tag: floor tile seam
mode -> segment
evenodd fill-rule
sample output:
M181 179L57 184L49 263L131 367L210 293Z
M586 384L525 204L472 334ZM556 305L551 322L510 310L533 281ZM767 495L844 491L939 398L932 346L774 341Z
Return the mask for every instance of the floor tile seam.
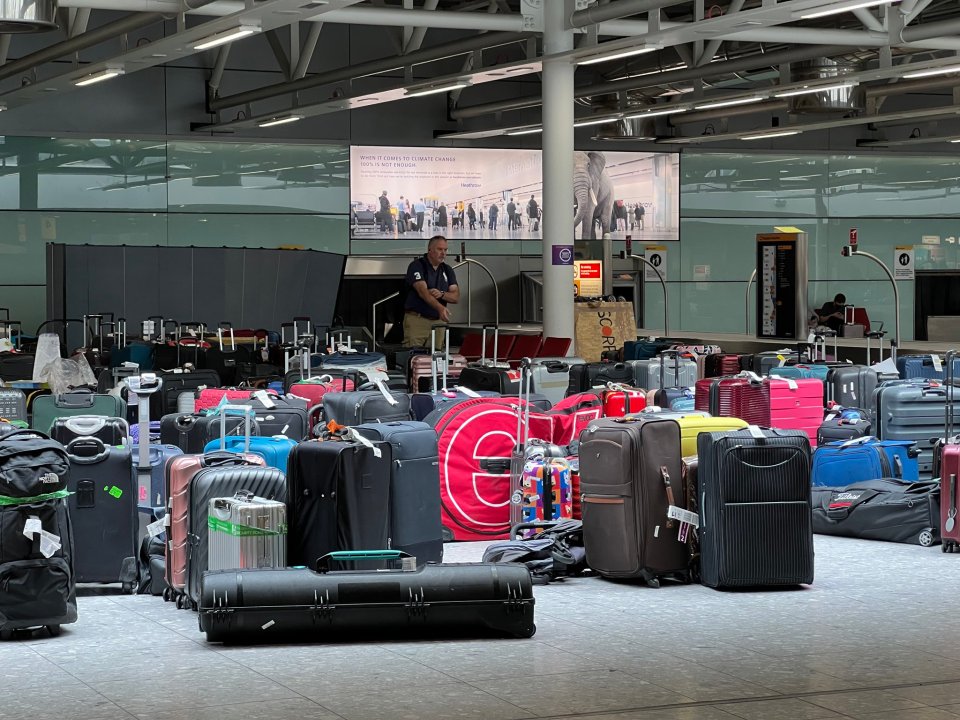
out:
M900 688L929 686L955 683L959 680L921 682L820 691L806 691L766 696L753 696L741 698L715 699L666 704L653 706L628 707L585 712L544 716L538 716L540 720L570 720L574 718L612 715L629 712L646 712L714 706L724 712L727 712L717 705L742 704L757 702L796 699L804 700L808 698L827 695L838 695L862 692L881 692ZM855 717L812 703L816 706L836 713L844 717ZM666 688L662 688L678 695L681 694ZM920 703L921 707L936 707Z
M546 717L540 715L534 711L528 709L516 704L510 700L488 690L479 687L473 682L463 680L461 683L501 702L505 703L530 716L537 718ZM598 715L602 713L594 713Z

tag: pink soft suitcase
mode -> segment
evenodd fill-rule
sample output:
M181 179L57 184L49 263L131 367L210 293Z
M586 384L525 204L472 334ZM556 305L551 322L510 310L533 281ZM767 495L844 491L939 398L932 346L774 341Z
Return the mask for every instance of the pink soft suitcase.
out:
M809 436L812 446L816 445L817 433L824 416L823 398L824 390L822 380L815 378L785 378L769 377L764 379L764 384L769 386L770 416L768 426L773 428L801 430Z
M217 408L225 396L229 403L250 399L254 390L241 388L202 388L195 399L194 407L194 413L200 413L208 409ZM272 394L276 394L276 392L271 390L266 391Z
M306 399L308 407L320 405L325 394L333 392L345 392L355 390L354 381L346 377L340 378L335 378L330 375L323 375L303 380L292 384L288 393Z

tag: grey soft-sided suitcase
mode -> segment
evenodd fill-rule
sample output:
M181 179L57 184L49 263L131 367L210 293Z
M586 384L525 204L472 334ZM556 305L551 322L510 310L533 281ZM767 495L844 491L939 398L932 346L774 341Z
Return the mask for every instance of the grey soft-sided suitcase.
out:
M422 422L409 421L405 422L374 423L357 426L356 431L370 440L388 442L392 448L392 471L390 481L390 548L403 551L416 558L418 563L441 562L443 551L437 434L433 427Z
M333 420L342 425L353 426L373 422L384 422L405 421L411 419L410 396L404 393L389 392L390 399L379 390L332 393L323 400L323 418L325 423Z
M640 578L652 586L658 586L660 577L669 576L690 581L689 555L685 540L680 537L679 523L669 518L667 513L670 506L684 507L681 473L681 433L679 424L674 419L635 418L606 418L593 421L580 437L580 491L582 495L583 533L588 565L604 577L625 579Z
M803 431L762 429L754 426L740 431L701 433L698 437L698 479L700 498L698 535L701 555L701 583L714 588L751 587L809 584L814 580L814 563L811 510L811 454L809 438Z

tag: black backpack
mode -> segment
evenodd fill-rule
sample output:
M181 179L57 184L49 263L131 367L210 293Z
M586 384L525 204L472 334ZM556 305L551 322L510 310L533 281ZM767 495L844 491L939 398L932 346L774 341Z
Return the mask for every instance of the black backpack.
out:
M532 538L511 540L494 543L487 547L483 556L483 562L522 562L530 570L533 583L546 584L552 581L583 574L588 569L583 541L582 524L581 520L562 520L521 524L511 528L511 536L515 537L518 531L536 528L543 531Z

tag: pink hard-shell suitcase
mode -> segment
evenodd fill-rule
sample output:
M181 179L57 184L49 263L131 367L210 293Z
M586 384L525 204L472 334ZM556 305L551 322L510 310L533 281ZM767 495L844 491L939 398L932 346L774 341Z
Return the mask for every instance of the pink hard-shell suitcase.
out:
M816 445L818 429L824 418L823 395L823 382L816 378L783 378L769 377L764 379L764 384L769 385L770 409L769 427L780 429L789 429L800 430L806 433L810 439L812 447Z

